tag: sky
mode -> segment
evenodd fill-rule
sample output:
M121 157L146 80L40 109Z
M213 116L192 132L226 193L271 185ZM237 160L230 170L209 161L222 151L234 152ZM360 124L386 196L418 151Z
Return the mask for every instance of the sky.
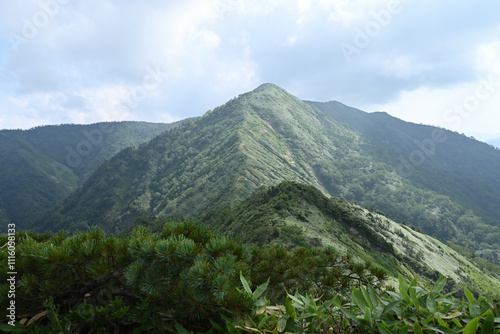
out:
M500 3L496 0L471 1L467 0L239 0L28 0L18 1L0 0L0 129L27 129L38 125L130 120L157 122L170 122L201 115L235 97L268 82L275 83L302 100L327 101L335 100L368 112L383 111L406 121L439 126L463 133L472 133L484 139L500 137Z

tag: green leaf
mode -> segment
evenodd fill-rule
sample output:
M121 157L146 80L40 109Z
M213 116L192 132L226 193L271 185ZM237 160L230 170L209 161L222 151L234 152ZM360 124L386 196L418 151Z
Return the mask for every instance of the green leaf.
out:
M269 278L265 283L261 284L253 293L253 298L254 300L258 299L267 288L269 284Z
M431 313L435 313L437 311L435 298L434 297L433 293L429 293L427 296L426 300L426 304L427 308Z
M408 286L404 278L400 275L399 276L399 289L400 295L407 303L411 303L412 301L408 293Z
M481 309L480 305L479 305L475 302L474 302L469 305L469 310L471 318L476 318L480 316L481 314Z
M453 318L452 320L455 325L459 328L461 328L459 329L463 328L462 324L460 323L461 322L456 319L458 318Z
M364 318L370 328L373 328L372 323L372 316L371 311L369 307L365 307L365 316Z
M342 307L341 310L344 314L346 316L350 319L354 321L355 321L359 326L360 322L355 313L349 310Z
M287 293L288 297L290 298L297 303L302 306L304 305L304 302L300 300L300 299L295 296L293 296Z
M229 333L230 334L238 334L238 331L234 325L230 322L226 322L226 327Z
M372 314L373 318L377 319L381 317L384 312L384 306L382 305L377 305L372 312Z
M15 324L15 326L12 326L8 324L4 323L0 323L0 329L1 331L6 333L10 332L19 333L25 333L27 332L27 328L24 326L18 323Z
M283 317L278 321L276 329L279 331L277 332L283 332L285 330L287 322L287 318L285 317Z
M475 334L478 327L479 321L479 317L477 317L473 319L465 326L463 333L464 334Z
M381 324L377 324L379 323L376 324L378 329L381 334L393 334L393 332L388 328Z
M406 295L408 288L407 282L401 274L398 275L399 287L400 295L403 296L403 291L404 291Z
M354 288L352 294L352 301L357 305L358 305L361 310L362 310L366 307L370 307L362 294L358 289Z
M177 322L175 322L175 327L177 332L181 334L189 334L191 333L180 324Z
M367 291L362 285L360 288L360 290L365 300L369 307L371 311L372 310L374 309L374 303L372 301L371 297Z
M436 293L437 294L441 293L445 286L447 281L446 277L442 276L440 276L440 277L431 291Z
M416 276L410 283L409 285L412 287L417 287L418 283Z
M419 321L415 321L414 328L414 333L417 334L423 334L423 331L419 323L417 322Z
M287 296L285 304L286 312L287 316L294 320L296 319L296 312L294 307L292 303L292 299L291 299Z
M491 309L487 311L485 315L486 315L484 322L481 328L481 334L488 334L493 332L493 328L495 323L495 319L492 311Z
M266 314L262 314L262 318L259 322L257 327L258 329L262 329L264 325L268 319L268 315Z
M370 285L368 285L367 289L369 293L372 304L373 305L372 310L378 303L379 305L379 299L380 299L377 293L374 288Z
M475 298L471 292L466 288L465 287L464 292L466 297L469 302L471 303L475 302Z
M212 328L213 328L219 332L221 332L223 329L220 325L211 320L210 321L210 322L212 326Z
M242 274L241 270L240 273L240 280L243 286L245 291L249 294L252 295L252 292L249 285L247 281Z
M397 331L397 326L395 326L393 330L395 333L402 334L407 334L409 329L409 325L405 325L405 326L399 328L399 331Z
M387 313L393 310L397 307L398 307L402 300L397 300L390 303L384 307L384 312L382 313Z
M415 289L413 286L410 286L408 290L411 300L413 304L417 310L419 309L420 305Z
M440 326L445 328L449 328L449 325L438 315L436 315L436 317Z

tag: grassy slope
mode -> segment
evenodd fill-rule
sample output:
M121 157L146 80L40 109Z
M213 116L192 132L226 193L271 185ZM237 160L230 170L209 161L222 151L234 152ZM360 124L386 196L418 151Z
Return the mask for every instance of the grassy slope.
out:
M199 218L201 222L217 230L240 238L244 241L258 244L281 243L292 247L298 245L331 246L342 252L346 252L357 258L377 264L388 270L392 277L397 277L398 272L408 277L419 275L426 282L434 282L441 274L454 280L460 287L466 285L473 290L487 295L500 297L500 277L482 272L468 260L436 239L415 231L406 226L398 224L384 216L370 211L355 204L339 198L329 199L318 190L306 185L289 182L285 182L269 188L260 188L250 197L236 206L220 211L212 211ZM388 281L395 284L395 280Z

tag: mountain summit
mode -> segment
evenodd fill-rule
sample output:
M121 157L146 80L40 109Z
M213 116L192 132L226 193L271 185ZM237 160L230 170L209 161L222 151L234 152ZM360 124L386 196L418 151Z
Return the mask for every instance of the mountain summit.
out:
M500 229L497 217L500 213L500 177L497 172L500 167L500 151L461 135L441 129L404 122L383 113L366 113L337 102L321 103L302 101L274 84L264 84L250 92L242 94L195 120L188 120L181 126L160 135L137 148L127 148L99 167L77 191L36 223L39 230L82 229L96 224L108 231L120 231L132 223L137 217L166 215L182 218L197 216L211 210L232 206L251 195L256 188L277 184L283 181L295 181L313 186L329 196L339 196L382 211L397 221L405 221L432 236L486 252L494 263L500 261L499 249ZM436 133L447 141L428 146L431 137ZM402 159L414 163L401 167ZM412 169L408 176L408 166Z
M315 108L310 106L273 84L264 84L252 91L244 94L209 112L196 121L188 121L181 127L162 134L137 149L126 149L100 167L83 186L37 224L38 229L83 228L97 223L107 230L120 230L141 215L169 215L181 217L189 217L228 205L232 205L247 197L259 186L275 184L285 180L290 180L307 183L328 192L318 177L315 166L345 154L347 147L345 143L354 143L359 140L359 136Z

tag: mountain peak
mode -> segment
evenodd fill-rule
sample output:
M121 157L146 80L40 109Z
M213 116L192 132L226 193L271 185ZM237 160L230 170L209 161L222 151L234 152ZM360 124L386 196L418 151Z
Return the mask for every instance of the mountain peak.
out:
M282 96L295 97L284 89L275 84L271 83L264 83L259 86L249 93L250 94L267 94L277 96Z
M271 83L263 83L254 90L255 91L264 90L268 90L275 89L284 90L284 89L275 84Z

